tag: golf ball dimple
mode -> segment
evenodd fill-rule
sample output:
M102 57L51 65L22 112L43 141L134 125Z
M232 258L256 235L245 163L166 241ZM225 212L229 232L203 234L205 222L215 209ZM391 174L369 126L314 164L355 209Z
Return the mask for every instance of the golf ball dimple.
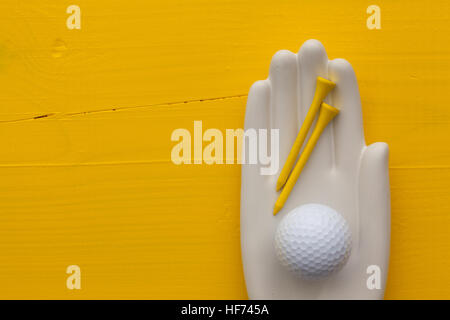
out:
M282 265L286 266L291 272L302 278L311 280L324 278L336 272L346 263L351 251L351 235L349 227L344 218L337 212L333 209L327 206L319 204L307 204L295 208L284 217L279 224L275 236L275 249L278 257Z

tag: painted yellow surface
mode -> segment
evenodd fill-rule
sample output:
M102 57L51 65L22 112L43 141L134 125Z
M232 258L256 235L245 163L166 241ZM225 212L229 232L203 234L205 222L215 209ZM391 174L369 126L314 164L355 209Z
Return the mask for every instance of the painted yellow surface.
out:
M450 298L450 110L448 106L450 87L450 3L446 1L264 1L210 1L2 0L0 8L0 298L52 298L69 299L92 298L247 298L240 260L239 227L240 169L238 165L175 165L170 161L171 133L176 128L193 128L193 120L203 120L203 128L242 128L247 92L253 81L266 78L271 56L280 48L296 51L305 40L315 38L323 42L331 58L344 57L353 64L359 80L367 142L384 141L389 143L392 204L392 246L386 298ZM80 265L82 274L82 290L66 289L66 267L72 264ZM68 30L66 8L77 3L82 11L81 30ZM366 9L371 3L381 7L381 30L368 30Z

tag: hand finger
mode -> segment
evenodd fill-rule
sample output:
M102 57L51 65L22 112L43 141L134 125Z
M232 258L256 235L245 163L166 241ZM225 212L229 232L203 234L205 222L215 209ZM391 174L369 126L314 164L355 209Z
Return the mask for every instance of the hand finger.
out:
M248 138L244 137L243 143L244 149L242 152L242 164L250 166L249 170L259 171L258 152L259 147L258 142L259 139L258 134L259 129L266 129L270 128L270 92L271 88L269 80L262 80L254 83L250 89L248 96L246 109L244 129L248 134ZM253 138L253 142L249 140Z
M270 89L270 82L267 80L261 80L254 83L251 87L249 91L246 108L245 119L245 123L244 125L245 129L251 128L258 129L266 129L270 128Z
M389 151L387 144L378 142L371 145L364 150L360 168L359 209L359 233L360 237L358 242L360 258L365 268L372 266L379 266L381 273L381 280L382 288L381 292L384 292L388 268L390 244L390 194L388 164Z
M276 53L272 59L270 70L269 78L271 82L272 90L271 116L272 120L272 129L279 129L279 161L281 167L285 162L297 134L297 125L296 121L297 117L297 62L296 55L289 51L284 50ZM280 172L281 168L277 171Z
M328 69L329 79L337 84L331 94L331 101L332 105L340 110L339 114L334 120L333 126L334 132L335 159L336 167L341 168L347 168L350 170L357 165L361 151L365 145L362 118L361 104L358 86L355 74L352 67L346 60L340 59L336 59L329 62Z
M300 98L299 101L299 124L302 124L305 117L309 109L315 93L317 77L328 78L328 58L324 47L318 40L307 40L302 46L298 54ZM332 153L332 131L328 126L323 132L305 168L305 171L316 172L331 168L333 162ZM309 132L311 133L314 128L314 122ZM305 140L304 145L308 142ZM308 174L306 172L302 174Z
M274 232L266 229L272 227L272 224L267 222L267 218L273 220L271 212L276 193L273 187L268 188L266 187L270 182L271 176L260 175L261 166L258 158L257 164L250 164L250 158L249 149L254 147L259 148L258 144L251 145L246 143L246 162L242 165L240 215L241 247L243 264L246 284L248 291L251 296L255 296L255 292L261 292L260 288L267 284L261 279L267 279L265 273L270 272L271 268L261 268L255 269L254 264L260 261L267 261L267 257L261 249L261 244L266 245L264 242L271 242L271 237L262 237ZM271 85L269 80L264 80L254 83L249 92L246 109L244 129L249 133L249 130L270 129L270 111ZM262 198L261 194L265 194Z

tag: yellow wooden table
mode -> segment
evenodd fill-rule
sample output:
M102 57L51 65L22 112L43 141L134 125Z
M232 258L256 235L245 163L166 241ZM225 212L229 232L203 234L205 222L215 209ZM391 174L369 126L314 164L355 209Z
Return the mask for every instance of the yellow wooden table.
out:
M382 141L389 143L392 204L392 246L386 298L450 298L450 110L448 106L450 87L450 5L448 1L282 1L208 1L2 0L0 8L0 298L44 298L77 299L87 298L182 299L246 299L240 256L239 225L240 168L236 165L174 165L170 159L172 131L177 128L193 129L193 120L203 120L203 128L242 128L248 89L254 81L266 78L271 57L280 48L296 51L305 40L315 38L324 44L331 58L341 57L351 61L357 73L363 105L364 124L367 143ZM66 267L74 264L81 268L82 290L66 289ZM367 6L377 4L381 11L381 30L369 30L366 25ZM81 8L81 29L68 30L66 9L73 3Z

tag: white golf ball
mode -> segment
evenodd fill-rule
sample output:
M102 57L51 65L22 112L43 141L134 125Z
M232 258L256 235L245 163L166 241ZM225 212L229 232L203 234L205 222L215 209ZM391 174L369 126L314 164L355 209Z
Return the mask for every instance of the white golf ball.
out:
M304 279L319 279L324 278L339 270L346 262L350 254L351 248L351 235L349 227L344 218L337 212L333 209L327 206L318 204L305 204L294 209L285 216L279 224L275 236L275 249L280 262L296 275Z

